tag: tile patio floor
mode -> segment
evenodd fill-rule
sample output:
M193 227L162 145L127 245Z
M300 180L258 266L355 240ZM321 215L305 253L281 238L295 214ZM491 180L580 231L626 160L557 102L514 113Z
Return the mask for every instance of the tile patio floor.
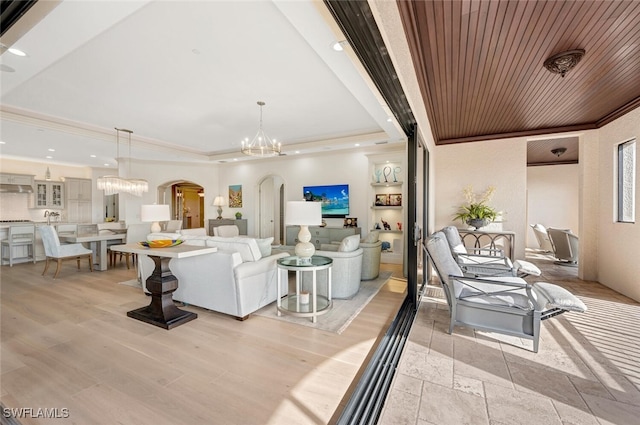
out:
M533 354L531 341L459 327L455 328L453 336L448 334L448 309L445 299L438 297L424 297L381 416L378 425L450 425L473 424L511 425L528 424L623 425L640 424L640 304L597 283L577 279L577 269L554 265L550 256L528 252L527 259L536 263L543 270L543 277L534 279L556 283L568 289L588 305L587 313L568 313L543 321L539 352Z

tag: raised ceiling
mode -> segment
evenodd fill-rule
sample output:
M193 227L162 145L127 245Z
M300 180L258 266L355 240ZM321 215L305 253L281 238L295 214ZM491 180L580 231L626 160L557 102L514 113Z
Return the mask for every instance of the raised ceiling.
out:
M239 154L241 139L254 137L258 129L259 111L256 101L264 101L264 131L282 143L286 155L343 149L378 149L380 144L402 143L406 137L348 46L342 53L332 49L332 43L345 39L323 3L317 0L187 1L67 1L37 2L0 40L6 45L27 51L27 57L13 56L2 49L1 120L2 156L98 167L115 166L117 150L114 126L133 130L131 157L138 160L220 162L253 158ZM32 17L40 6L48 8L39 20ZM120 156L129 157L128 146L123 148Z
M640 105L640 1L503 1L499 0L467 1L397 1L402 18L436 144L442 144L520 136L526 136L597 128ZM564 78L543 68L544 60L557 53L573 49L584 49L586 54L573 70L569 71Z

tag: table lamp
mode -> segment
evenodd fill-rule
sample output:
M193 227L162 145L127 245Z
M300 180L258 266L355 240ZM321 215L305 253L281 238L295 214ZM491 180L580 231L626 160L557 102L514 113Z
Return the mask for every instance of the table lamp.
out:
M318 225L322 224L321 202L293 201L288 201L286 207L286 224L291 225L299 225L300 229L298 236L298 243L295 247L295 253L299 258L299 264L311 263L311 256L315 253L315 246L310 242L311 236L308 227L310 225Z
M213 206L217 206L218 220L222 219L222 206L226 205L225 197L221 196L216 196L212 204Z
M155 204L151 205L141 205L141 221L146 222L153 222L151 228L151 232L155 233L162 231L159 221L166 221L170 220L170 209L169 205L162 204L160 205Z

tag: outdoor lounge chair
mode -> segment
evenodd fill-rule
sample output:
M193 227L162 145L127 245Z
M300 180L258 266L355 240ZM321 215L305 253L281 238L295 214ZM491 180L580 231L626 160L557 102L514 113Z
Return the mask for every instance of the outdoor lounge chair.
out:
M564 288L550 283L538 282L530 285L521 278L510 276L478 278L465 277L460 267L452 255L443 232L437 232L427 239L425 245L429 256L442 284L450 312L450 320L449 333L453 335L454 325L466 326L479 330L504 334L532 340L534 353L538 351L541 321L568 311L584 312L588 309L584 303Z
M483 248L469 248L465 247L460 236L458 229L453 226L448 226L442 229L442 231L448 243L452 254L461 268L467 276L516 276L523 277L528 275L541 276L541 270L531 262L520 260L512 262L509 258L505 256L503 251L499 249Z

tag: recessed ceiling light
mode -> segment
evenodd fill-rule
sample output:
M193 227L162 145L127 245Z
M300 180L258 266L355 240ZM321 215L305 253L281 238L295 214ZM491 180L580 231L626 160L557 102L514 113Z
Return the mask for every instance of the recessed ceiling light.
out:
M392 122L392 118L390 116L388 119L387 117L387 122Z
M49 155L47 155L46 158L48 159L52 159L53 157Z
M237 158L233 158L233 161L237 161L238 159Z
M0 141L0 144L6 144L6 142L2 141Z
M91 158L96 158L96 155L92 155L94 154L90 155Z
M297 151L294 152L297 154L299 154L301 152L297 150Z
M9 48L8 51L13 54L17 56L21 56L22 57L27 56L26 53L16 48Z
M356 143L355 146L358 147L361 145L358 143Z
M104 166L109 167L110 165L111 164L105 163Z
M332 44L331 46L333 50L338 51L343 51L345 46L349 45L347 44L349 43L345 40L340 40L342 41L337 41Z
M51 148L49 148L48 151L51 152L55 152L55 149Z

